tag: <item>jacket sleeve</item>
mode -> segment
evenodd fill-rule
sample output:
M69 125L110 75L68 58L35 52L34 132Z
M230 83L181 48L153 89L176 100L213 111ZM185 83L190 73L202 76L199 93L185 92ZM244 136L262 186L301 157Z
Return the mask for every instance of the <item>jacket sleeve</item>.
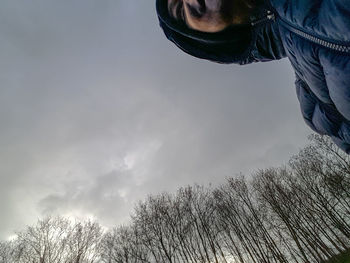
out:
M296 81L295 81L297 96L299 101L302 114L304 120L309 127L318 134L330 136L335 144L348 154L350 154L350 126L347 120L343 116L339 114L338 110L331 104L326 104L320 101L312 92L306 83L296 74Z

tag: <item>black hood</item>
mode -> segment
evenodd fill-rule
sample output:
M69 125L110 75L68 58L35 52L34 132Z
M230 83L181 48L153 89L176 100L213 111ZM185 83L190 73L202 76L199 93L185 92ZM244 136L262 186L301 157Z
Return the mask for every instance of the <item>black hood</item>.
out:
M278 29L274 22L267 18L268 12L266 7L262 6L257 8L256 12L252 18L253 23L240 25L233 25L220 32L214 33L206 33L191 29L183 22L176 20L170 16L168 11L167 0L156 0L156 7L160 25L168 39L185 52L195 57L221 63L247 64L259 61L268 61L285 57L285 53L279 35ZM264 47L265 37L268 46Z

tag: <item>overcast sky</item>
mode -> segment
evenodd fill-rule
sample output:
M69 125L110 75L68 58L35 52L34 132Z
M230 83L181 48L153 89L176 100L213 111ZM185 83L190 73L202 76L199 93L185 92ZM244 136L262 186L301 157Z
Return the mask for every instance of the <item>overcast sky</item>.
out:
M243 66L216 64L192 58L177 49L163 37L156 18L153 0L62 0L58 1L44 0L23 1L2 0L0 12L0 228L0 238L6 239L17 230L47 214L59 214L83 219L94 218L107 227L127 221L135 202L150 194L174 190L188 184L222 183L226 177L242 172L248 174L260 168L281 165L307 143L306 138L310 131L302 120L295 92L293 71L287 60Z

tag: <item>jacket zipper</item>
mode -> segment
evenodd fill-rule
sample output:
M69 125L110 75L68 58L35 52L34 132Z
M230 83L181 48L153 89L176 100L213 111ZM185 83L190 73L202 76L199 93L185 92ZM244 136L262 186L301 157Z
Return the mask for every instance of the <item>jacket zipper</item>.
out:
M274 21L275 19L275 14L270 11L267 11L267 15L259 19L257 19L251 22L251 26L257 26L255 25L260 24L266 22L270 20Z
M294 26L290 25L290 24L279 17L279 19L282 23L281 24L289 30L303 38L322 46L333 50L350 54L350 42L349 45L345 45L334 43L331 42L317 37L298 29Z

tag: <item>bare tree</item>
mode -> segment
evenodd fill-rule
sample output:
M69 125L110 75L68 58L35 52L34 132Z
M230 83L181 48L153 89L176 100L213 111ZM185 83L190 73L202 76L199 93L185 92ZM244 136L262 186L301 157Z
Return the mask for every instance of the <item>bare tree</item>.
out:
M291 159L289 166L258 171L252 178L252 181L246 181L244 177L230 178L220 187L214 189L197 186L180 188L175 195L165 194L150 197L137 206L129 226L116 229L107 236L108 244L104 259L108 262L164 262L175 263L216 262L231 262L276 263L299 262L312 263L334 258L335 255L348 251L350 246L349 227L349 183L350 165L349 158L338 151L330 141L322 137L314 136L311 144Z
M339 151L330 140L314 134L311 138L311 144L292 157L287 166L258 171L248 180L243 176L228 179L223 185L214 189L210 187L192 186L180 188L174 195L166 193L150 197L136 206L129 225L116 227L104 234L99 224L91 222L74 222L58 217L39 220L37 224L17 233L18 238L11 242L0 242L0 263L95 263L99 262L110 263L227 263L231 262L274 263L314 263L332 259L339 255L347 255L350 250L350 157Z
M102 241L101 260L106 263L146 263L151 262L149 253L143 243L139 240L139 236L136 230L133 225L131 226L121 226L113 229L107 233L104 237Z
M133 218L134 222L139 234L139 238L151 252L153 257L156 262L168 262L170 263L175 262L177 254L178 245L175 239L175 235L169 227L167 219L171 209L172 200L169 194L163 194L158 196L148 198L147 202L141 203L136 207L135 214Z
M15 261L12 261L12 258L13 246L12 242L8 241L9 242L1 241L0 242L0 263L11 263Z
M71 226L68 240L67 241L67 256L66 262L73 263L82 263L87 262L91 263L98 262L99 258L102 235L102 231L101 226L97 223L89 221L83 223L79 222L76 223Z
M49 217L42 220L39 220L35 226L29 226L23 231L17 233L17 238L14 242L12 257L14 262L23 263L33 262L34 263L91 263L97 262L100 253L99 248L102 235L101 227L96 223L89 222L83 223L73 223L66 219L59 217Z
M43 220L39 220L36 226L30 226L24 231L17 233L16 248L16 253L15 258L17 262L36 262L40 263L53 262L64 262L65 251L69 234L67 230L70 226L68 221L60 218L50 218L50 217Z

